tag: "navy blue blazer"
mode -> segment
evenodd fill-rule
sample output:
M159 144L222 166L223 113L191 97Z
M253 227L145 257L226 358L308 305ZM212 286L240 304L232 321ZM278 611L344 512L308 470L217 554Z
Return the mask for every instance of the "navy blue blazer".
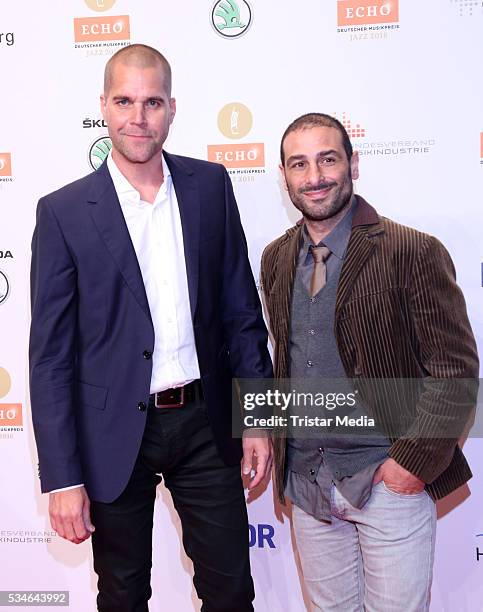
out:
M109 503L126 487L138 453L146 422L146 412L138 409L139 402L148 403L152 365L142 354L154 349L154 331L139 265L106 163L99 170L39 200L32 246L31 289L32 318L30 340L30 384L33 424L37 443L42 492L84 482L91 499ZM221 457L230 466L241 459L241 443L231 435L231 377L271 377L272 372L260 302L248 260L247 247L230 180L222 165L164 153L170 169L180 209L191 311L197 352L208 415Z

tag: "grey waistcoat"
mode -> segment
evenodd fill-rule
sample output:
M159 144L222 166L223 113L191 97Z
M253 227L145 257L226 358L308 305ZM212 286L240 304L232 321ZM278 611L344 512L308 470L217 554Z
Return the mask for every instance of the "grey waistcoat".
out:
M378 465L387 458L388 440L380 437L375 438L364 435L344 436L323 436L319 438L289 439L287 446L287 473L286 494L302 509L319 518L330 520L330 488L333 480L347 500L358 507L366 501L370 492L373 474ZM307 288L311 266L299 265L296 271L292 295L289 355L290 359L290 374L292 379L315 379L320 378L347 379L340 357L334 333L334 317L337 288L343 261L332 254L327 263L328 278L327 284L314 298L310 298ZM330 249L330 237L339 229L339 240L345 228L338 227L323 241ZM324 409L322 416L328 416Z

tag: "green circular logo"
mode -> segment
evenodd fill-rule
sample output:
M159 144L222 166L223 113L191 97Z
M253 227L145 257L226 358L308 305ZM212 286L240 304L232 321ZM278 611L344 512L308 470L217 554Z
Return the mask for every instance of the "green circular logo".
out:
M112 147L111 139L107 136L103 136L95 140L92 144L89 151L89 163L93 170L97 170L101 165L107 157Z
M8 296L9 296L10 290L10 284L8 279L6 275L3 271L0 270L0 304L4 303Z
M246 33L250 26L252 21L252 11L249 4L246 0L219 0L214 3L212 10L211 17L212 24L216 32L221 36L225 38L236 38L241 36Z

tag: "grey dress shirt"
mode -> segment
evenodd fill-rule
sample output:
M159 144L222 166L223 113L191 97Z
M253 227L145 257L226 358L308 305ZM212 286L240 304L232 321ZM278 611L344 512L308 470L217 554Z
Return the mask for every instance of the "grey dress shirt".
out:
M324 459L325 444L323 440L305 439L287 439L287 463L285 493L296 505L319 520L331 521L330 502L332 482L352 506L360 508L366 503L371 494L373 477L376 470L387 457L387 450L390 445L388 440L378 438L373 453L374 460L349 476L339 479ZM329 248L331 253L326 262L327 270L327 283L320 293L325 290L334 292L332 304L335 300L335 294L352 228L352 220L356 205L354 196L351 206L346 214L326 237L317 246L323 245ZM334 322L334 312L332 306L329 312L323 311L324 325L331 335L330 339L334 349L329 353L325 353L322 363L314 362L314 367L310 367L310 376L344 378L345 374L335 342L333 334ZM294 281L300 290L300 280L309 300L309 290L313 267L313 258L310 252L311 240L305 227ZM305 342L295 342L290 343L290 363L291 377L304 377L306 361Z

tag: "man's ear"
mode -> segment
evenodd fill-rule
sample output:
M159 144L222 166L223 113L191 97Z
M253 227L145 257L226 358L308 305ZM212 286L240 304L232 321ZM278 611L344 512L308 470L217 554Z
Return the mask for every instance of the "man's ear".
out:
M101 94L100 97L100 109L104 120L106 120L106 115L105 111L106 105L106 98L104 94Z
M282 178L285 190L288 191L288 188L285 175L285 170L283 164L279 164L279 169L281 173Z
M170 113L170 119L169 123L171 124L175 116L176 112L176 100L175 98L171 98L169 99Z
M359 153L358 151L354 151L351 160L350 164L351 172L351 176L353 180L357 180L359 177Z

